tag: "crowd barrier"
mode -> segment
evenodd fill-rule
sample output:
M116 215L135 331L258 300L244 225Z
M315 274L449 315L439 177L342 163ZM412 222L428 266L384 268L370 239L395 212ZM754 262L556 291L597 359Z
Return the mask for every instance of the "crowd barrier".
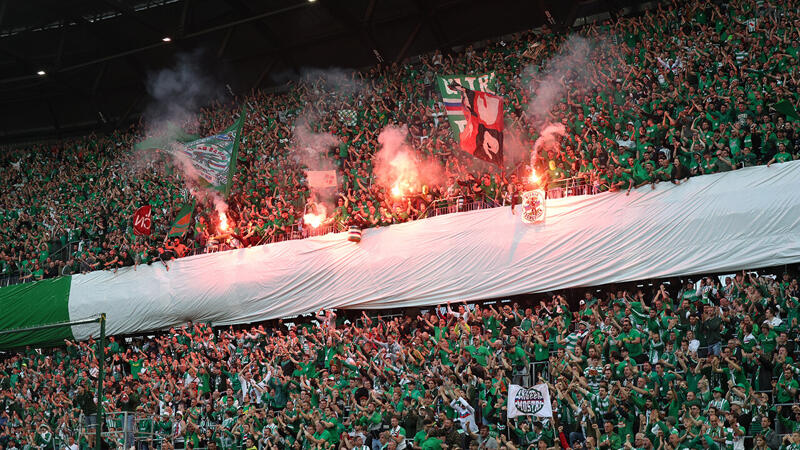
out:
M496 201L492 199L476 200L463 196L434 201L415 218L422 218L499 207L507 205L509 200ZM345 231L344 225L337 223L312 227L301 222L297 222L289 226L263 237L256 243L250 245L259 245L301 239ZM547 198L561 198L577 195L593 195L600 191L594 186L588 185L585 179L576 177L554 181L548 184ZM66 262L76 251L80 251L85 242L79 240L61 244L52 251L50 256L53 261ZM239 243L228 242L211 244L204 247L189 249L185 256L229 250L240 247ZM19 273L5 273L0 276L0 287L35 281L33 277L24 277ZM168 264L169 258L160 262Z

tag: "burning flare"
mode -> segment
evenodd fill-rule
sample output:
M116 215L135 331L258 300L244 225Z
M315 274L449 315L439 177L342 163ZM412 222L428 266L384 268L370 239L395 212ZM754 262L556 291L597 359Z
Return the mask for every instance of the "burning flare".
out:
M398 199L403 197L408 194L414 193L416 189L415 186L416 182L414 175L416 174L409 174L408 176L397 180L394 184L391 189L391 193L394 198Z
M308 213L303 216L304 223L314 228L318 228L326 217L322 214L318 214Z
M219 215L219 227L220 231L225 232L227 232L229 227L228 220L226 214L220 210Z
M540 179L538 175L534 172L536 171L532 171L531 175L529 179L531 183L535 184L539 183Z
M319 204L313 207L312 207L310 212L306 213L303 217L303 222L313 228L317 228L325 221L327 212L325 206L321 204Z
M399 183L394 183L396 184L392 187L391 192L393 197L398 198L402 196L402 191L399 185Z

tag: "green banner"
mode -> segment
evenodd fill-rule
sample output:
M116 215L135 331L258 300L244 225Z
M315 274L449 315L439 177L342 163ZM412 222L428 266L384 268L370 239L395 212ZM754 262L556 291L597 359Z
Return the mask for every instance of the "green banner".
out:
M185 204L178 213L168 233L168 237L180 237L188 231L191 218L195 205L194 199L191 204Z
M437 86L441 95L455 139L460 140L460 133L466 125L466 121L461 106L461 97L458 91L453 90L448 87L452 82L474 91L486 92L494 94L496 89L496 77L494 72L480 75L450 75L442 77L437 77Z
M11 286L0 289L0 330L18 329L70 321L68 305L71 282L71 276L57 278ZM57 345L65 339L73 339L72 329L68 326L56 328L0 335L0 349L12 348L35 344L44 346Z

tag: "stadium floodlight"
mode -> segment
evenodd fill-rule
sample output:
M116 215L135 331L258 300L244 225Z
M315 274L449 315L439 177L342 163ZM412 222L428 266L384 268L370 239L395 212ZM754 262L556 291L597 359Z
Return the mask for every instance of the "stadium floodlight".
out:
M46 72L43 70L39 70L38 72L37 70L37 75L42 76L46 75Z
M162 41L165 42L171 42L171 37L167 36L166 36L162 38Z

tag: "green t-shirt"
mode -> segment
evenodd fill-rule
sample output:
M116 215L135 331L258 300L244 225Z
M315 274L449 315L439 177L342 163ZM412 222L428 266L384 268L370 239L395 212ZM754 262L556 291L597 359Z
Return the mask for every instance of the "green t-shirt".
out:
M644 339L639 331L633 328L629 332L620 334L620 340L622 340L626 348L628 349L630 357L635 358L643 353L643 346L641 342L637 343L629 342L638 338Z

